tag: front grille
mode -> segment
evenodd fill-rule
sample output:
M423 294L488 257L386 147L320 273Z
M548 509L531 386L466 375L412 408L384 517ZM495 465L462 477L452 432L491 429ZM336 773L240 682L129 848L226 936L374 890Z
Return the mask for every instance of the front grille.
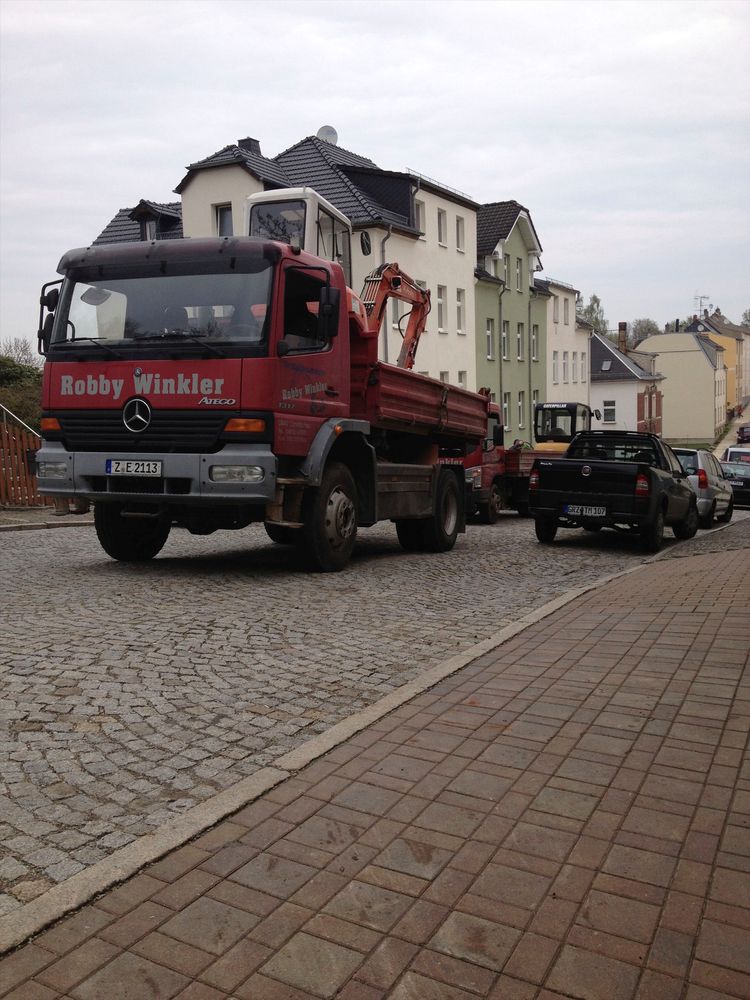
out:
M131 477L121 476L115 477L93 476L85 479L88 489L94 493L104 493L154 495L188 495L190 491L191 479L182 477L157 478L145 477Z
M69 451L87 452L118 451L145 453L215 453L222 447L220 436L229 414L225 412L181 411L174 410L162 411L153 409L149 427L141 433L133 434L124 427L120 410L68 412L55 413L61 424L63 442Z

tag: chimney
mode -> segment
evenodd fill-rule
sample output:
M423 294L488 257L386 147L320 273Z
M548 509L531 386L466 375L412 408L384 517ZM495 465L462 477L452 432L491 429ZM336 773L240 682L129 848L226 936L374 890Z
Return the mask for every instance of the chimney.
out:
M259 141L256 139L248 137L238 140L237 144L239 148L246 152L261 155L261 151Z
M617 341L618 350L625 355L627 352L627 322L618 322L618 343Z
M704 308L703 312L704 316L704 319L708 319L709 317L709 315L708 310Z

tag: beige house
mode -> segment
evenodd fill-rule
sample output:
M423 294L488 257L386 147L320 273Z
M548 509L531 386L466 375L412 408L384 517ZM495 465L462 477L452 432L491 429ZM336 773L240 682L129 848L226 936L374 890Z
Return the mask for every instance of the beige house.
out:
M727 320L718 308L710 316L706 309L702 318L694 316L693 321L686 329L691 332L704 334L724 350L724 359L727 370L727 409L732 416L750 393L747 351L750 347L750 332L746 331Z
M679 332L656 335L647 338L639 344L639 351L657 355L656 368L665 377L660 386L663 396L662 433L666 441L697 444L713 444L725 426L727 405L726 386L726 368L723 358L725 351L706 336L697 333Z
M551 278L545 279L535 278L535 287L548 291L547 314L546 389L544 399L550 402L573 402L589 404L590 394L589 372L590 364L590 326L581 324L576 318L576 304L578 292L572 285Z

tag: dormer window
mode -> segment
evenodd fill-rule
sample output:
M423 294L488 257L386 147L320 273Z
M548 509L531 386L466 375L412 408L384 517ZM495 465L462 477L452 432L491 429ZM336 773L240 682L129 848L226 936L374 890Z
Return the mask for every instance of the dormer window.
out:
M147 219L144 223L144 239L148 241L153 241L157 239L157 224L155 219Z

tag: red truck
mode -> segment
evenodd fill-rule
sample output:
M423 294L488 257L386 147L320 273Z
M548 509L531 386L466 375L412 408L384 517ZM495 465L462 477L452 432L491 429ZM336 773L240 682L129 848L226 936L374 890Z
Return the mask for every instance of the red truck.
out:
M468 513L479 517L483 523L494 524L502 510L515 510L523 516L528 516L529 480L534 460L544 453L521 447L503 448L503 430L498 406L491 403L486 438L464 458L465 477L469 492Z
M390 518L405 549L447 552L465 526L464 467L441 461L440 452L461 456L486 437L488 398L410 371L430 297L393 264L373 271L361 299L348 290L340 264L284 243L241 236L102 245L66 252L57 268L63 279L42 287L39 348L46 356L43 385L42 447L37 454L38 480L42 494L92 501L98 541L112 558L128 561L150 560L161 550L173 525L200 535L263 521L272 540L299 545L311 569L336 572L348 564L359 528ZM399 367L377 360L378 333L389 297L410 301L412 308Z

